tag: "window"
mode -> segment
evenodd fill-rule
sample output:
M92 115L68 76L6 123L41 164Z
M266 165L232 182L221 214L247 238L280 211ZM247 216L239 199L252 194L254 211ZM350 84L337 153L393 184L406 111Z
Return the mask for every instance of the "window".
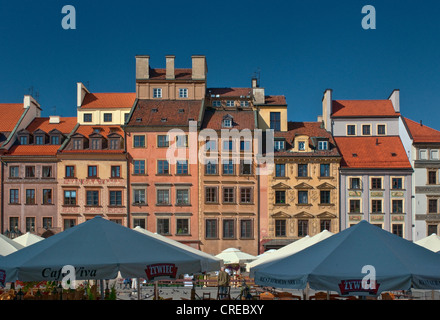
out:
M226 106L229 107L234 107L235 106L235 102L232 100L227 100L226 102Z
M431 170L432 171L428 171L428 184L437 184L437 171Z
M252 174L252 165L251 160L240 160L240 174L243 175L248 175Z
M10 204L19 204L19 190L17 189L10 189L9 205Z
M158 160L157 163L157 173L160 174L169 174L169 164L167 160Z
M35 144L38 145L43 145L44 143L44 141L43 136L36 136L35 139Z
M134 169L134 174L145 174L145 160L135 160L133 161Z
M304 237L308 235L308 220L298 220L298 236L300 237Z
M223 238L226 239L234 239L235 237L235 220L231 219L224 219L223 222Z
M382 213L382 200L372 200L372 213Z
M35 166L26 166L25 169L25 177L27 178L31 178L35 177Z
M240 188L240 203L247 204L253 203L252 202L252 188L250 187L244 187Z
M122 191L117 190L115 191L110 191L109 196L110 194L110 203L109 201L110 206L122 206Z
M97 166L88 166L88 178L96 178L97 176Z
M240 220L240 238L243 239L252 239L253 237L252 220L248 219L242 219L244 220Z
M179 91L179 98L188 98L188 89L186 88L180 88Z
M330 164L321 164L320 167L320 176L323 177L330 177Z
M91 139L91 149L93 150L97 150L101 149L101 139L97 138L99 139L94 138L96 139Z
M134 218L133 221L133 226L134 228L138 226L144 229L146 229L146 219L144 218Z
M177 189L176 192L176 205L188 205L190 204L189 193L189 189Z
M225 128L231 128L232 126L232 119L224 119L222 123L222 126Z
M419 151L419 160L427 160L428 156L428 154L427 150L423 150L425 149Z
M308 175L307 164L298 164L298 177L307 177Z
M189 233L189 219L187 218L180 218L176 219L176 234L179 235L188 235Z
M35 230L35 217L26 217L26 232L34 232Z
M167 218L158 218L157 221L157 233L163 235L169 235L170 233L170 220Z
M275 131L281 131L281 113L279 112L270 112L270 129L272 129Z
M92 122L92 114L90 113L84 113L83 116L83 122Z
M275 191L275 203L278 204L285 204L286 202L286 192L283 190L279 190Z
M160 88L153 88L153 98L162 98L162 89Z
M275 140L274 143L274 151L281 151L285 149L285 141L279 140Z
M60 137L58 136L51 136L50 139L52 145L59 145L60 143Z
M205 238L208 239L217 239L218 237L218 220L214 219L206 219L205 222Z
M351 136L356 135L356 126L354 125L347 125L347 135Z
M214 140L206 140L205 149L207 151L213 151L217 150L216 143L216 141Z
M436 199L429 199L428 202L428 213L438 213L438 200Z
M330 191L328 190L321 190L320 193L320 204L328 204L332 203L330 201Z
M285 164L276 164L275 167L275 176L278 177L285 177Z
M188 147L188 136L186 135L177 135L176 138L176 146L179 147Z
M111 178L119 178L121 177L120 172L120 168L122 167L118 166L111 166Z
M35 189L26 189L26 199L25 203L28 205L32 205L36 204L35 201Z
M20 139L20 144L23 145L27 145L28 143L28 137L26 136L21 136Z
M330 231L331 225L331 220L321 220L320 223L320 230L321 232L325 230Z
M64 205L76 205L76 201L77 195L75 190L65 190L64 193Z
M382 189L382 179L380 178L371 178L371 189Z
M218 203L218 193L217 195L218 188L216 187L206 187L205 190L205 203Z
M226 151L233 151L234 149L233 140L224 140L223 143L223 150Z
M205 165L205 173L206 175L210 175L217 174L217 164L215 160L208 160L206 164Z
M188 174L188 161L186 160L177 160L176 165L176 173L179 175L184 175Z
M351 199L349 202L350 209L350 213L360 213L360 200L356 199Z
M110 149L113 150L119 150L121 146L121 140L117 138L112 138L114 139L109 139L110 145Z
M318 144L318 150L328 150L328 141L319 141Z
M63 219L63 222L64 230L66 230L75 226L76 224L76 223L75 219Z
M11 166L9 172L9 177L12 178L18 178L19 176L19 167L17 166Z
M386 133L386 126L382 124L378 124L380 125L377 125L377 134L380 135L385 135Z
M19 225L19 218L17 217L10 217L9 220L9 224L10 230L14 229L17 230Z
M158 189L157 192L157 204L160 205L169 205L170 203L170 190L168 189Z
M240 151L250 151L251 149L251 141L247 140L241 140L240 143Z
M392 189L402 189L402 178L392 178Z
M233 187L227 187L223 188L223 203L235 203L235 188Z
M145 146L145 136L143 135L134 135L133 140L133 147L138 148L144 148Z
M298 150L303 151L305 151L305 141L299 141L298 144Z
M221 101L219 100L213 100L212 102L212 106L215 107L221 107Z
M433 160L439 160L439 150L430 150L430 159Z
M52 166L43 166L42 169L42 177L45 178L51 178L52 176Z
M393 200L392 201L392 213L403 213L403 200L397 199Z
M169 139L168 135L159 135L158 138L158 147L169 147Z
M52 218L50 217L43 217L42 222L43 228L47 230L52 228Z
M146 204L146 200L145 195L146 194L145 189L135 189L133 190L134 204Z
M67 178L71 178L75 177L75 167L73 166L65 166L65 177Z
M98 206L99 204L99 191L95 190L90 190L86 191L86 205L89 206Z
M231 175L234 174L234 165L233 160L223 160L223 174L227 175Z
M430 235L434 233L436 234L438 233L437 228L438 230L438 225L436 224L430 224L428 225L427 226L427 234Z
M82 139L73 139L73 148L74 150L78 150L82 149Z
M365 135L371 135L371 126L369 125L362 125L362 134Z
M308 191L298 191L298 204L308 204Z
M249 105L249 101L240 101L240 106L243 107L249 107L250 103Z
M104 122L112 122L112 113L104 113Z
M124 113L124 123L128 123L127 122L129 119L130 113Z
M358 190L361 189L361 183L360 178L350 178L350 189L354 189Z
M401 224L392 224L392 233L398 236L403 237L403 225Z
M43 196L42 203L47 205L48 204L52 204L52 189L43 189Z
M278 237L285 237L286 235L286 220L282 219L283 220L279 219L275 220L275 236Z

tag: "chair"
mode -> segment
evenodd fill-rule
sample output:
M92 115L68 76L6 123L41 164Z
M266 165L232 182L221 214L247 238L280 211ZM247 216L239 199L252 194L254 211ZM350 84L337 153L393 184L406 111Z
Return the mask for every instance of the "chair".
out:
M206 300L211 300L211 293L209 292L204 292L203 294L203 298L201 299Z
M269 292L264 292L259 295L260 300L274 300L275 296Z
M384 300L395 300L395 298L394 294L387 292L381 294L381 299Z
M325 292L319 292L315 293L315 295L310 296L309 300L327 300L327 293Z
M226 293L220 293L220 287L218 287L217 296L217 300L226 300L231 299L230 292L230 286L227 286L226 289L227 289Z
M280 300L301 300L301 297L288 292L280 292L275 296Z

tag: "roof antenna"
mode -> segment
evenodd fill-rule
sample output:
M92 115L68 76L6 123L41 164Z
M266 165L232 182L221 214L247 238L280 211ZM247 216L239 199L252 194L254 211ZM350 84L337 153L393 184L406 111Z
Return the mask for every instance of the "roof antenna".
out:
M421 119L420 122L420 126L423 126L422 121Z

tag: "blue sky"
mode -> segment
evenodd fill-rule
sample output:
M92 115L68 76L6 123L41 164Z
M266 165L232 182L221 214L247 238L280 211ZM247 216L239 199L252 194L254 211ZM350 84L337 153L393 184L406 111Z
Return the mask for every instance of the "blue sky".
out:
M153 1L127 0L123 1L47 0L0 0L0 102L21 102L32 86L39 94L39 101L43 108L43 115L76 116L76 82L87 83L91 92L135 92L135 54L150 54L152 67L165 67L165 54L176 54L176 67L190 67L192 54L206 54L208 65L208 87L250 87L251 77L260 70L260 84L268 94L286 95L290 121L315 121L322 110L321 100L325 88L333 89L335 99L387 99L394 89L401 89L401 112L407 117L440 130L440 23L438 19L440 1L386 0L299 1L285 0L260 1L224 0ZM64 15L60 12L64 5L73 5L76 10L76 30L64 30L60 24ZM361 12L363 5L373 5L376 10L376 30L364 30L360 24L365 15Z

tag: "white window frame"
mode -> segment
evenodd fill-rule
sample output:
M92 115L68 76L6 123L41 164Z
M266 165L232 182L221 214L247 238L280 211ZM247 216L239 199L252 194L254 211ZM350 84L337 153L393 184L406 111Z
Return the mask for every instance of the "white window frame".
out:
M186 88L179 88L179 98L188 98L188 89Z
M162 88L153 88L153 98L162 98Z

